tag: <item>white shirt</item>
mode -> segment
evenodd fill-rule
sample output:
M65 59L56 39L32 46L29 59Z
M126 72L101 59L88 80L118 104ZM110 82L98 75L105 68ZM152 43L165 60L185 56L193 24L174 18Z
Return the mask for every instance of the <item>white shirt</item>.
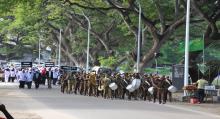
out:
M57 71L53 71L53 78L58 78L59 74L59 72Z
M19 73L19 81L26 81L26 77L27 79L26 74L24 71L24 74L21 70Z
M10 75L11 77L15 77L16 75L15 69L14 71L10 71Z
M5 70L4 74L6 75L4 76L8 76L6 77L10 76L10 71Z
M26 81L29 82L33 80L33 73L31 72L27 72L26 75L27 78Z

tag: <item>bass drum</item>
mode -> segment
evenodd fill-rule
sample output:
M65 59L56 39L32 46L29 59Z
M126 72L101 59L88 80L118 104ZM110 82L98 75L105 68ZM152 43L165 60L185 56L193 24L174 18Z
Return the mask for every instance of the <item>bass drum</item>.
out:
M150 87L149 89L148 87L148 92L151 94L153 94L154 90L154 87Z
M130 92L134 92L135 90L135 89L131 84L127 86L126 89Z
M116 90L118 87L116 83L112 83L108 86L112 89L110 90Z
M177 88L172 85L168 88L169 93L170 92L173 93L177 91Z
M134 89L138 89L139 88L141 84L141 80L139 79L133 79L132 83L132 87L133 85Z

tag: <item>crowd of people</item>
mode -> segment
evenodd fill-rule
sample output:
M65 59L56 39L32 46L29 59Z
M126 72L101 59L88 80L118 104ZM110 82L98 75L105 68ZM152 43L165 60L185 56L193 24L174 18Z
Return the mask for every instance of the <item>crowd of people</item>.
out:
M36 84L35 85L35 88L38 89L41 84L43 85L48 85L48 88L52 88L52 84L55 85L56 85L59 77L61 75L59 69L57 68L15 68L11 67L13 68L5 68L3 71L1 68L0 73L3 73L4 75L2 79L2 81L6 83L11 82L19 82L19 88L25 88L25 85L27 85L27 88L30 89L32 88L32 83ZM46 83L47 81L47 84Z

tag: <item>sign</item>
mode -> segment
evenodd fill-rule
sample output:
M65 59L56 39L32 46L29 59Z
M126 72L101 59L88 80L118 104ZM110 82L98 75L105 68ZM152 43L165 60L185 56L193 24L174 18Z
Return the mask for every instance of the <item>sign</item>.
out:
M65 66L61 66L61 70L62 69L65 71L77 71L78 68L77 67Z
M32 67L32 62L21 62L21 67Z
M53 62L45 62L45 67L54 67L55 63Z

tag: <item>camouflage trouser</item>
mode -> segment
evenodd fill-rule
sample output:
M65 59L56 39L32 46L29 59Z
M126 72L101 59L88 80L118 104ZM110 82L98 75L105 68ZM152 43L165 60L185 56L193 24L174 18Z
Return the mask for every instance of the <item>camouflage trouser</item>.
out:
M165 92L166 91L162 88L157 88L155 92L154 90L154 102L155 102L157 95L158 97L159 103L161 104L163 100L163 103L166 103L166 99L164 94Z
M61 91L62 93L67 92L67 88L68 84L67 80L61 80Z
M68 92L66 93L73 93L74 85L74 80L68 80Z

